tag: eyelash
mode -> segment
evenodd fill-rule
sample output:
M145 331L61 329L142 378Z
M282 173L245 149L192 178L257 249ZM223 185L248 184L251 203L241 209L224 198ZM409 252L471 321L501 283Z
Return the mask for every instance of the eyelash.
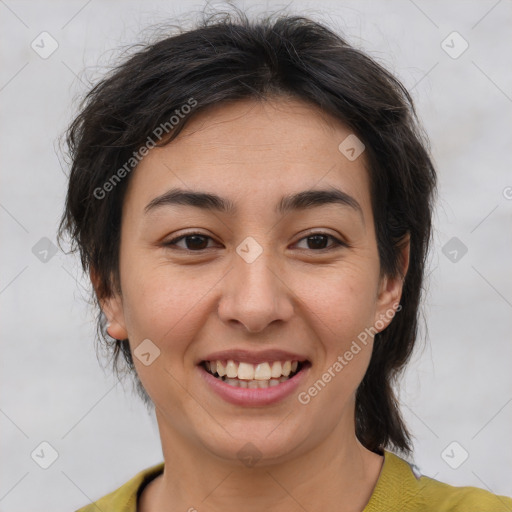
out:
M302 238L298 242L306 240L315 236L321 236L332 239L334 242L331 246L321 249L301 249L320 253L330 251L340 247L349 247L349 245L330 234L322 232L313 232ZM193 236L198 236L207 239L213 240L213 238L207 235L201 233L193 232L182 235L162 244L166 247L173 249L176 244L180 241ZM211 248L208 248L196 250L184 248L179 248L190 253L200 253Z

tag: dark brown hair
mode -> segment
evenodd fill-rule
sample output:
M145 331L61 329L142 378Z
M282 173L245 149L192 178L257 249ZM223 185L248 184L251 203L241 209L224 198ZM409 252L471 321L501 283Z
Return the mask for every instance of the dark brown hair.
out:
M417 335L419 309L427 251L430 242L432 206L436 183L436 174L428 152L428 145L418 126L412 99L401 83L383 67L328 28L302 16L272 15L253 20L238 11L203 18L194 29L160 37L156 42L148 43L115 68L89 91L67 133L71 168L65 209L59 229L59 239L68 232L73 252L79 250L84 272L94 269L98 277L96 301L119 289L119 253L122 204L131 166L136 166L135 156L157 127L167 124L169 131L162 144L170 143L193 116L211 106L242 99L269 99L287 96L313 104L348 126L366 146L365 154L371 183L371 198L382 274L397 276L401 267L400 245L410 235L410 264L404 283L400 311L385 330L377 334L369 367L356 395L356 435L363 445L375 452L391 447L406 453L410 451L411 439L400 413L392 385L410 357ZM104 342L118 377L122 370L133 375L139 393L146 405L151 406L151 401L136 374L128 340L114 340L106 334L104 317L98 307L98 339ZM181 109L192 97L196 106L185 116ZM169 119L180 114L180 122L169 128Z

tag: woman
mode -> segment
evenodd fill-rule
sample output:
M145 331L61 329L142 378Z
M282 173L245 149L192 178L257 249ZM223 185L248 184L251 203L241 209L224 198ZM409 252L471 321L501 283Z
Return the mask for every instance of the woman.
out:
M391 385L408 360L416 338L418 309L429 241L436 174L417 125L411 98L401 84L383 68L328 29L308 19L284 16L251 22L241 14L211 18L196 29L159 40L134 54L93 89L67 134L73 164L61 233L69 232L93 284L98 304L100 333L112 349L115 364L122 355L148 408L154 404L165 462L141 472L115 492L82 509L151 512L164 510L377 511L511 511L512 500L477 488L456 488L418 474L402 457L411 453L410 438Z

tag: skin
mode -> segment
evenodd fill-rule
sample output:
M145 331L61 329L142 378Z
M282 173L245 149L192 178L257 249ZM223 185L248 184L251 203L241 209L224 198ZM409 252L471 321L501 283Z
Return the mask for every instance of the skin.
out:
M373 339L305 406L298 401L296 393L274 405L253 408L229 404L213 393L198 375L196 360L214 351L235 348L254 350L276 348L304 354L312 364L306 383L298 391L306 391L347 350L360 333L382 319L381 331L391 320L383 317L400 301L403 279L381 276L370 197L369 181L364 155L350 162L337 148L351 130L316 108L296 100L259 102L246 100L211 108L191 120L179 137L165 147L152 149L133 172L123 207L120 256L120 291L100 301L110 323L109 334L118 339L129 338L132 351L146 337L159 347L161 354L149 367L134 358L138 375L154 403L165 460L165 472L144 488L137 510L153 512L164 510L251 511L287 512L309 510L361 511L368 502L382 467L383 457L367 450L356 440L354 423L355 392L364 375L370 359ZM174 187L218 194L233 201L238 212L230 215L182 205L164 206L146 214L143 210L150 201ZM358 201L362 212L337 203L278 215L273 210L284 194L333 187L340 189ZM207 250L187 252L184 238L172 247L163 244L190 231L212 238L203 240ZM250 265L235 252L238 245L250 235L264 250ZM250 441L263 456L254 467L245 467L236 453ZM325 238L325 251L308 242L307 236L321 232L348 243L337 247L332 239ZM408 266L408 245L403 252L404 275Z

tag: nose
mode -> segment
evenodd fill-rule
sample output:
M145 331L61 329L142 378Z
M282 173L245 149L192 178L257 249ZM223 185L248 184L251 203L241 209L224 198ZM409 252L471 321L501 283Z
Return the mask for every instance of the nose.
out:
M223 289L218 308L219 319L228 324L242 326L248 333L257 333L262 331L270 324L280 321L284 322L289 320L294 312L292 292L280 275L279 269L273 264L271 256L264 251L255 261L248 263L235 253L234 260L234 268L228 273L223 281Z

